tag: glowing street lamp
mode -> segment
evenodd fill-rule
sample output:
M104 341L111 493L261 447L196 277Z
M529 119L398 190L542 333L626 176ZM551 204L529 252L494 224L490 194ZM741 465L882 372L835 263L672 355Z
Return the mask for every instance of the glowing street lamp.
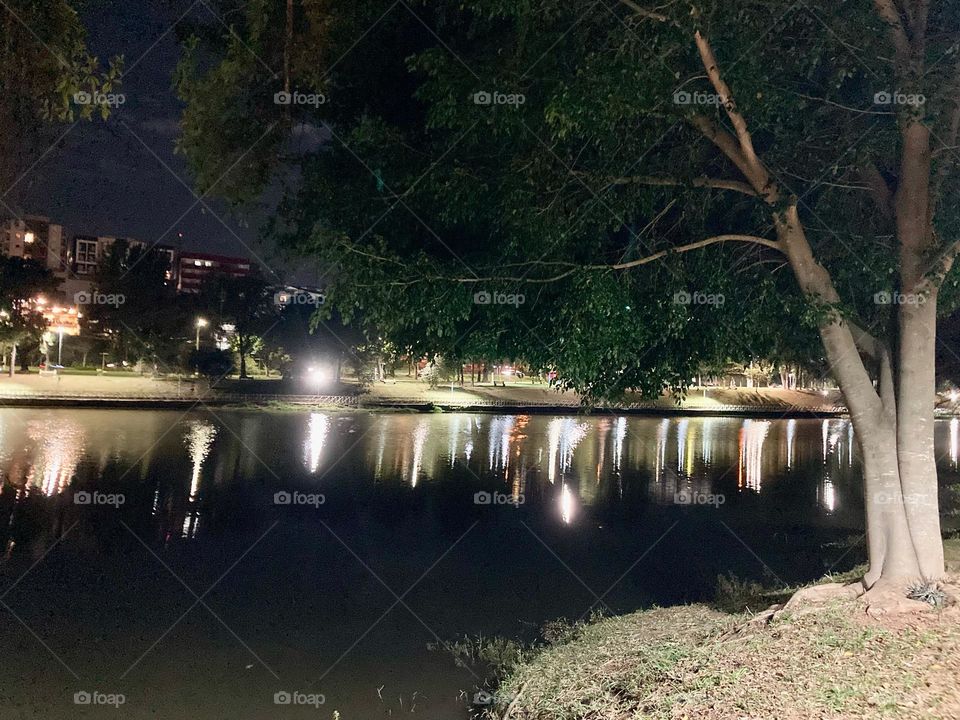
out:
M312 366L308 368L309 377L316 383L316 394L317 396L321 395L320 391L323 385L328 379L328 374L324 368L317 366Z
M200 346L200 329L205 327L208 325L208 321L203 318L197 318L195 325L196 329L196 333L195 348L197 352L199 352Z

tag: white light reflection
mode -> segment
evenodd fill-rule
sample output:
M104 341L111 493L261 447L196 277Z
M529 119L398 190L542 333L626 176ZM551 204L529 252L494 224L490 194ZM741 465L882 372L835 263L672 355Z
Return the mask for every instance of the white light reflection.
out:
M199 511L195 503L199 492L201 471L203 463L209 454L211 446L217 434L216 428L212 423L201 421L191 421L189 425L189 430L185 438L192 462L192 472L190 490L188 500L188 510L185 514L181 535L185 538L194 538L199 527Z
M309 418L307 435L304 445L304 462L310 473L314 474L318 470L323 449L331 424L328 416L321 413L311 413Z
M458 447L459 435L461 431L461 417L459 415L454 416L452 426L449 435L450 440L448 449L449 463L451 468L455 466L456 458Z
M656 451L655 472L654 477L656 481L659 481L665 468L666 450L666 442L670 423L669 419L664 418L660 423L657 430Z
M216 428L212 423L201 421L191 421L189 425L189 430L185 439L190 455L192 463L192 472L189 499L192 503L196 499L199 489L201 469L203 463L209 454L210 448L217 434Z
M509 460L509 446L511 433L516 419L512 416L498 416L491 419L488 437L488 469L492 471L502 469L506 471Z
M825 508L830 512L834 511L836 504L836 493L834 484L828 476L824 478L822 494L822 502Z
M572 464L574 451L585 436L589 427L588 423L582 423L570 418L556 418L550 421L548 428L548 447L549 455L548 478L552 484L555 480L558 467L561 475L569 469Z
M771 421L757 421L748 419L744 421L740 434L739 457L740 455L738 487L752 489L759 493L762 487L762 451L764 442L771 425Z
M613 461L614 471L619 472L621 468L624 442L627 430L627 418L622 416L617 419L614 432L614 457Z
M829 430L829 420L824 419L821 424L822 457L822 460L825 464L827 457Z
M847 421L847 432L848 454L848 466L852 467L853 463L854 437L854 430L852 422Z
M677 470L683 472L686 459L686 452L687 436L689 428L689 419L684 418L677 422Z
M416 487L423 463L423 454L424 448L429 432L429 425L427 419L421 419L414 431L413 436L413 456L410 479L411 487Z
M787 421L786 432L787 456L787 469L792 471L794 462L794 453L797 423L796 419L790 419Z
M38 459L30 469L27 479L27 486L39 487L42 493L47 496L61 493L69 484L73 477L84 447L84 434L81 426L75 422L64 420L55 425L44 422L30 422L28 436L39 445Z
M958 454L960 454L960 420L957 418L952 418L949 423L950 435L950 458L953 465L956 468L958 464Z
M565 482L561 489L560 504L561 516L562 520L565 524L569 524L572 520L575 509L575 499L573 494Z

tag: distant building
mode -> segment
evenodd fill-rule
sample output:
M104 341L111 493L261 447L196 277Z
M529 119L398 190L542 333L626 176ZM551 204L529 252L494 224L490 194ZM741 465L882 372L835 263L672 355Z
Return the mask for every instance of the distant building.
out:
M52 222L47 217L26 215L21 219L8 219L0 228L0 253L6 256L35 260L43 264L61 278L65 277L68 266L67 257L66 237L63 226Z
M106 236L74 235L68 255L69 263L72 273L79 279L93 279L99 270L100 264L109 252L111 246L121 238ZM155 245L150 249L144 242L130 238L122 238L130 248L137 247L161 254L167 258L167 267L165 273L165 280L169 283L173 281L175 267L176 251L173 247L164 245Z
M106 256L111 246L121 239L125 241L129 247L144 247L144 243L130 238L120 238L108 236L73 235L68 256L71 271L78 276L95 276L102 261Z
M250 259L184 251L180 251L176 266L177 291L181 293L198 293L203 283L213 275L226 275L232 277L242 277L252 274L252 269Z

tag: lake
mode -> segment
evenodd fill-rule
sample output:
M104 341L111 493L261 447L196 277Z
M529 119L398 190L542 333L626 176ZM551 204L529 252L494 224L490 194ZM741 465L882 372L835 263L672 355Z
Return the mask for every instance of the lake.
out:
M788 585L850 568L864 559L859 459L850 424L845 420L397 413L36 409L0 409L0 515L4 544L0 567L0 718L118 717L131 718L324 718L368 720L406 715L433 720L468 719L473 695L489 680L487 667L456 664L449 643L497 635L530 642L546 622L633 611L644 606L709 600L721 575ZM937 422L941 472L957 475L958 420Z

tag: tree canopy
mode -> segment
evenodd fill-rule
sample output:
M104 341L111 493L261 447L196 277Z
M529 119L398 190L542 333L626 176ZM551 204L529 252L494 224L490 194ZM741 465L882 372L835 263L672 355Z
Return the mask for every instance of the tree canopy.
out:
M30 157L35 159L63 131L55 128L56 123L87 119L97 115L106 118L111 108L112 97L118 88L122 69L122 59L116 56L104 67L88 50L85 43L86 31L77 13L84 2L62 0L5 0L1 9L2 35L0 42L0 93L4 101L0 104L0 179L6 196Z
M940 197L956 187L951 121L956 93L956 12L945 3L931 19L930 66L919 89L900 89L890 66L886 27L870 2L791 4L786 2L685 5L672 16L637 11L632 2L586 7L556 2L521 4L480 1L396 7L360 38L364 23L387 11L388 3L329 3L322 13L296 3L292 25L264 21L264 8L248 6L247 50L231 39L222 61L203 75L187 60L180 87L188 103L182 146L202 188L238 160L264 182L295 167L298 172L271 232L300 252L322 256L336 269L330 300L348 316L356 309L399 344L425 352L449 352L469 341L480 355L524 356L536 364L557 366L576 388L600 394L684 384L700 366L716 367L729 358L810 356L818 319L824 312L839 311L871 330L888 324L893 303L878 302L897 288L886 179L897 174L898 115L919 112L939 129ZM709 38L742 114L750 120L754 145L779 185L798 201L814 250L836 280L842 301L831 308L814 306L803 297L778 254L749 238L774 239L767 206L704 132L729 126L693 38L698 29ZM302 93L323 93L323 104L275 105L274 95L286 86ZM651 254L720 236L727 242L646 262ZM522 305L477 304L477 292L523 295ZM954 235L955 212L938 206L938 235ZM228 102L244 102L246 113L209 115ZM291 146L311 132L327 138L307 150ZM280 68L289 54L288 76L271 77L261 62ZM227 173L249 182L250 171Z

